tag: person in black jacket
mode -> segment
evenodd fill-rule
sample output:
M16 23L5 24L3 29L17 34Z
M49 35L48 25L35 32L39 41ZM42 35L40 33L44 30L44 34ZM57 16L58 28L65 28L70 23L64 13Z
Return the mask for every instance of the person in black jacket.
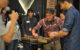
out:
M34 11L31 9L29 9L26 16L23 18L22 23L22 33L24 37L31 36L32 36L32 32L31 32L33 28L37 23L37 20L34 16ZM31 48L30 47L32 46L28 46L31 44L27 43L24 43L24 49L26 50L30 50ZM35 49L33 50L36 50L33 46L31 47Z

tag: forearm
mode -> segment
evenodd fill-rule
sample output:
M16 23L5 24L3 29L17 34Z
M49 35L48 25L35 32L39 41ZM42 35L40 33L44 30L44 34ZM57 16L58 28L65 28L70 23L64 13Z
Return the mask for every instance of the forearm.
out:
M61 38L62 37L69 35L68 34L68 32L61 31L60 30L56 36Z
M34 29L32 29L32 34L33 36L36 32L36 30Z
M11 21L11 22L8 32L4 35L2 37L5 42L10 42L14 34L14 32L16 21Z
M58 31L60 32L49 32L49 37L52 38L58 37L61 38L68 35L68 32Z

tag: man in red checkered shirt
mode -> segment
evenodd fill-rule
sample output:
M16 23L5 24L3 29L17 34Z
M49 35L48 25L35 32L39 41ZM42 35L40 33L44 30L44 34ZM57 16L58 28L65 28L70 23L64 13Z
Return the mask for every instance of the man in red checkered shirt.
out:
M35 27L33 28L32 33L34 37L37 37L38 35L36 32L36 30L39 30L43 25L44 35L46 37L52 38L51 35L52 32L56 32L57 30L57 32L61 29L62 23L60 19L61 18L56 17L55 15L55 11L52 9L47 9L45 13L46 13L45 16L45 18L41 19ZM44 46L44 50L51 50L51 49L55 50L53 49L57 50L61 50L60 41L61 40L57 37L55 38L53 39L55 40L51 40L53 41L45 45Z

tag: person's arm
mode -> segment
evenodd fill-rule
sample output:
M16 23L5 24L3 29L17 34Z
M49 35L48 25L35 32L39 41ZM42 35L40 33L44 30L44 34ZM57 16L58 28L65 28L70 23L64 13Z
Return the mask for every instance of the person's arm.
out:
M32 31L32 34L36 33L36 28L35 30L34 25L36 27L38 27L37 21L35 17L34 20L35 20L34 23ZM37 25L37 26L36 26L36 25Z
M68 32L60 31L58 32L48 32L50 33L49 36L52 40L54 38L57 37L61 38L68 35Z
M32 35L36 34L36 31L40 29L43 24L43 20L44 19L40 20L36 26L32 29Z
M57 32L53 32L54 34L50 36L52 36L55 37L53 36L58 37L63 37L68 35L72 28L74 23L74 19L75 19L73 14L71 13L67 13L66 16L63 28L62 27L61 31Z
M2 39L6 42L11 42L11 40L14 34L15 25L19 15L18 14L17 12L13 11L12 12L9 16L10 16L11 22L9 29L7 33L3 35L1 35Z
M32 31L32 35L36 34L36 29L33 28Z
M72 29L73 27L75 18L73 13L69 12L68 12L65 17L65 19L63 27L61 31L60 30L58 36L61 37L67 36Z
M54 32L54 37L60 37L61 38L68 35L69 32L60 31L58 32Z
M56 24L58 25L58 29L61 30L62 26L62 22L60 18L56 17L55 20L56 18ZM57 33L58 35L58 31L54 31L52 32L48 32L48 36L53 39L55 37L53 36L58 36Z

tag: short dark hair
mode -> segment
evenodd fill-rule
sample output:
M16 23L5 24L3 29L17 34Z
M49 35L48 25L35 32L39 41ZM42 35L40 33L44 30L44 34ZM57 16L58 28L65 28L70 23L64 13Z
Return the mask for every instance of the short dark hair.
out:
M59 0L60 3L64 3L62 2L66 1L70 3L74 2L72 1L74 0Z
M28 14L30 12L34 13L34 10L32 9L28 9Z
M49 13L54 14L55 12L55 10L51 8L47 9L46 9L45 13Z

